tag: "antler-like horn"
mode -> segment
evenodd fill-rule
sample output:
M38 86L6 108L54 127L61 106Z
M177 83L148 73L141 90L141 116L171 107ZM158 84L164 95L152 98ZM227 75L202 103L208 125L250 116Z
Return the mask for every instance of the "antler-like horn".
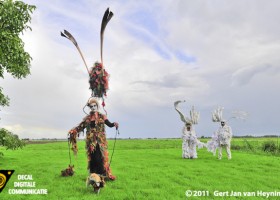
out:
M103 66L103 45L104 33L106 26L110 20L113 16L113 12L109 11L109 9L108 7L104 14L101 25L100 38L101 44L100 42L101 47L100 45L101 50L100 48L101 54L101 62Z
M64 30L64 35L61 31L61 35L65 37L71 41L72 41L75 46L77 47L78 45L77 40L76 42L75 38L70 34L71 33L66 30Z
M192 108L190 111L190 113L192 124L198 124L199 116L200 118L200 114L197 110L196 112L193 105Z
M74 44L82 58L83 61L89 74L90 74L88 67L81 51L79 47L77 42L70 32L69 32L66 30L65 29L63 34L61 31L61 36L66 38L68 39Z
M184 102L185 102L185 100L183 101L179 101L181 100L174 102L174 106L176 111L179 113L181 121L185 123L190 122L190 120L186 117L185 116L179 109L178 106L179 103Z

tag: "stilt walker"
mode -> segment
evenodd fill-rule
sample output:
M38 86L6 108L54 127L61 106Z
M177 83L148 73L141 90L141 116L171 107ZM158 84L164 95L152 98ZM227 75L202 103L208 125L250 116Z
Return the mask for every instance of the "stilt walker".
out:
M103 187L105 183L105 180L115 180L116 177L112 175L109 161L108 148L105 131L105 124L109 127L116 127L117 132L118 134L118 123L116 122L111 123L107 118L107 113L105 109L105 101L104 99L107 95L107 91L109 88L108 81L109 75L105 69L103 63L103 47L104 33L106 26L110 20L113 16L113 13L108 8L105 12L102 21L101 25L100 38L100 44L101 62L96 62L90 70L87 64L75 38L66 30L62 33L61 31L61 36L65 37L71 41L76 47L78 51L81 56L86 68L89 75L89 82L91 91L91 96L86 105L90 110L89 114L75 127L71 129L68 133L74 154L77 154L78 150L77 143L77 137L79 137L79 133L86 129L86 147L88 162L88 167L89 175L86 181L86 185L93 185L94 191L99 193L101 187ZM102 107L106 114L102 114L100 111L100 107L99 100L102 100Z
M178 105L180 103L186 101L175 101L174 104L175 110L179 113L181 121L185 123L185 124L182 131L182 158L194 159L197 158L197 154L196 147L201 148L202 148L206 145L204 143L200 142L197 138L196 132L195 131L193 127L194 124L198 124L199 116L199 112L195 111L193 106L192 109L190 112L190 119L188 118L179 110Z
M207 142L207 147L208 151L213 153L213 155L216 155L216 151L218 148L218 159L221 159L222 157L222 149L225 148L226 150L228 159L231 159L231 152L230 147L231 149L232 130L230 126L226 124L226 120L224 119L223 118L223 109L225 108L219 107L213 111L212 116L212 121L215 122L219 122L222 124L221 125L218 129L213 135L211 140Z
M231 148L232 130L230 126L228 124L231 119L240 119L244 120L248 117L248 113L244 111L234 111L232 112L232 116L227 120L226 121L223 117L223 112L224 108L223 107L219 107L213 111L212 114L212 121L215 122L220 122L221 126L214 133L211 140L207 142L207 148L210 153L211 151L215 157L216 155L217 148L219 150L218 155L218 159L222 159L222 149L225 148L227 153L227 156L229 160L232 158L231 152Z

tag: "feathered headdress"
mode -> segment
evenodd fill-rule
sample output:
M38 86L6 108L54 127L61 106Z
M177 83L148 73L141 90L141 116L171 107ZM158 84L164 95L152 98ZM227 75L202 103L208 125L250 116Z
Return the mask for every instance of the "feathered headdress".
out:
M192 106L192 109L190 111L190 118L186 117L179 109L178 107L179 103L184 102L185 102L185 100L181 101L181 100L174 102L174 106L176 111L179 113L181 121L185 123L186 124L190 124L190 125L194 124L198 124L198 121L200 116L199 112L195 111L194 106Z
M87 71L89 75L89 80L90 88L92 91L91 97L95 97L102 98L103 102L102 105L105 106L104 100L104 96L106 96L106 93L109 88L108 85L108 81L109 75L104 68L103 61L103 45L104 35L105 29L108 23L113 16L113 14L108 7L104 14L101 25L100 38L100 44L101 62L96 62L93 67L89 69L87 64L75 38L71 35L71 33L66 30L64 30L63 34L61 31L61 36L62 36L68 39L74 44L82 58L83 61L86 67Z
M215 122L228 121L235 118L235 119L239 119L246 120L248 116L248 113L244 111L232 111L232 115L229 119L225 120L223 117L223 113L224 107L219 107L215 109L212 113L212 121Z
M212 121L215 122L219 122L223 121L222 114L223 116L223 109L225 108L221 107L219 107L213 111L212 114Z

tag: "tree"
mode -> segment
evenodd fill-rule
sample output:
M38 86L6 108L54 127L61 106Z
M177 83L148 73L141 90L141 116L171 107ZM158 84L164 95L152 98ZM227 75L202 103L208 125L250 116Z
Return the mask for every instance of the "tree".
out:
M13 134L7 130L2 128L1 130L0 128L0 146L5 146L7 150L10 149L14 150L20 148L22 148L25 144L25 142L19 139L17 135ZM1 156L4 154L0 152L0 156Z
M10 74L15 78L20 79L25 77L30 74L30 64L32 59L30 55L24 50L24 43L20 37L26 29L32 30L30 26L26 25L31 21L31 15L36 7L33 5L28 5L21 1L5 0L0 0L0 77L4 79L4 73L5 71ZM15 149L18 147L22 147L19 138L8 131L4 129L0 129L0 146L3 145L11 149ZM0 106L9 106L9 98L2 93L2 89L0 86ZM13 146L14 143L17 147ZM7 138L4 141L3 138Z

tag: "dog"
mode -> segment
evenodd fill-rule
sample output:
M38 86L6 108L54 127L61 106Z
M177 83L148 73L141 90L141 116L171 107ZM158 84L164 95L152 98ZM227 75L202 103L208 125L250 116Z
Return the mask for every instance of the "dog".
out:
M70 176L74 175L74 165L71 166L70 164L67 169L66 167L66 169L61 171L61 175L67 177L65 176Z
M100 190L100 188L105 186L105 182L104 177L100 175L95 173L92 173L87 177L86 182L86 186L87 188L90 184L93 188L95 193L99 194Z

